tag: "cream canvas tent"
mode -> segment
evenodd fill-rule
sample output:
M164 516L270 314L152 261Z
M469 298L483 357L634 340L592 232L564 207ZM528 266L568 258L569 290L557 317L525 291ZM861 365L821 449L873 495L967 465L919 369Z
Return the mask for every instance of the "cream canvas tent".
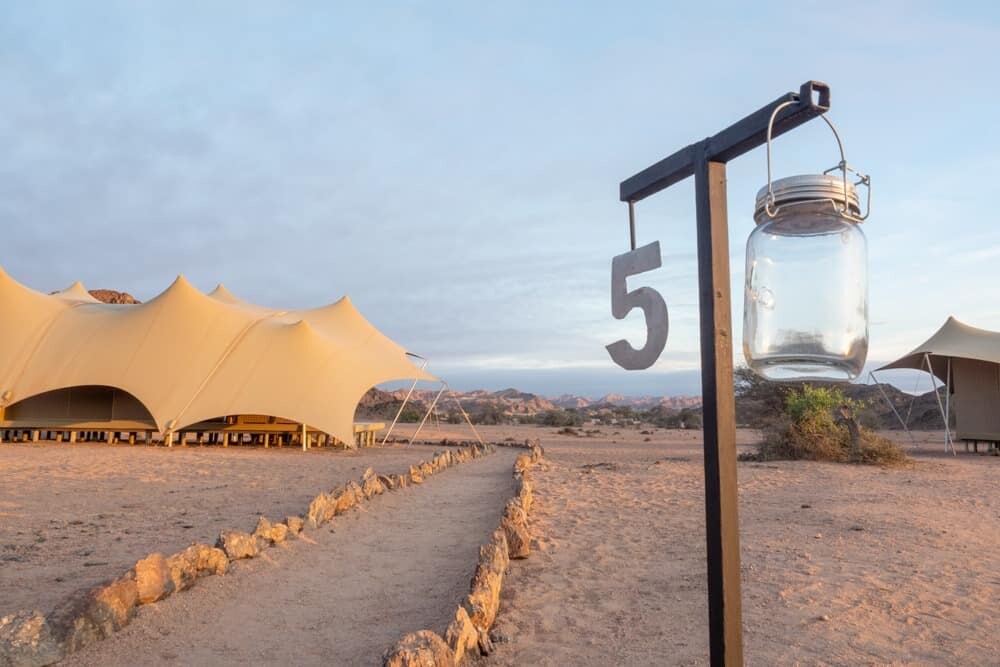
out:
M310 310L274 310L239 301L221 286L208 296L179 276L165 292L142 305L114 305L97 302L79 283L50 296L24 287L0 270L0 425L35 423L52 430L77 424L104 424L108 430L155 430L170 434L203 422L232 415L268 415L304 425L351 444L354 440L353 414L360 399L374 385L398 379L431 380L435 378L410 361L408 352L378 331L354 307L347 297L329 306Z
M954 395L957 439L966 441L1000 443L1000 333L975 328L949 317L942 327L925 342L907 354L876 370L913 369L926 371L946 385L945 404L939 404L945 424L950 424L951 399ZM946 446L950 445L954 449L952 431L946 427Z

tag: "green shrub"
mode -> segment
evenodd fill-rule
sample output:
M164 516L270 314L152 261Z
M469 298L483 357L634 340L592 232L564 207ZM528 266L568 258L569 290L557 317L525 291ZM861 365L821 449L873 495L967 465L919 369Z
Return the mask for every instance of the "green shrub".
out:
M650 415L641 421L651 423L661 428L699 430L703 428L703 420L701 409L693 409L685 407L678 412L669 414L655 413L650 410Z
M415 409L409 408L405 408L399 415L399 422L404 423L417 423L422 419L423 413Z
M785 396L785 413L794 423L800 423L806 420L823 416L833 419L833 411L845 405L853 411L861 407L859 403L845 397L841 389L836 387L821 386L817 387L806 384L797 390L793 390Z
M584 416L576 411L570 410L560 410L548 410L535 416L535 423L547 426L559 426L563 427L572 426L581 426L584 421Z

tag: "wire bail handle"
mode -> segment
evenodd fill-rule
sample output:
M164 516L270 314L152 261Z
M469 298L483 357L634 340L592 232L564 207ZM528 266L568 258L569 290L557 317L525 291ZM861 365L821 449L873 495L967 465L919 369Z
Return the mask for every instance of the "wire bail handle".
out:
M839 214L856 222L861 222L869 218L871 205L871 179L869 175L862 174L848 165L842 141L836 128L826 115L822 113L821 117L832 131L837 142L841 158L838 164L824 171L823 174L827 174L838 169L842 171L844 197L842 210L833 202L835 208ZM775 197L773 191L771 150L773 126L774 122L779 112L784 108L798 103L798 100L791 100L778 105L772 113L768 124L766 141L767 161L767 185L768 193L765 202L765 210L768 216L772 218L776 216L781 207L774 207ZM851 214L849 205L848 192L848 171L859 177L854 186L863 185L867 187L866 210L863 216L858 216Z

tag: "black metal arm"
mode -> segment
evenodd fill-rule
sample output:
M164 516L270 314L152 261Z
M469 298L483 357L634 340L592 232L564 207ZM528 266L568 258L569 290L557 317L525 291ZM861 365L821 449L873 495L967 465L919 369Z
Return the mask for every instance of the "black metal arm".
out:
M772 136L776 137L826 112L830 107L830 89L826 84L815 81L806 81L797 93L787 93L736 123L714 135L680 150L625 180L620 185L620 201L635 202L641 200L693 175L700 153L709 161L725 163L765 143L768 122L772 113L777 106L790 101L798 103L782 110L775 121Z

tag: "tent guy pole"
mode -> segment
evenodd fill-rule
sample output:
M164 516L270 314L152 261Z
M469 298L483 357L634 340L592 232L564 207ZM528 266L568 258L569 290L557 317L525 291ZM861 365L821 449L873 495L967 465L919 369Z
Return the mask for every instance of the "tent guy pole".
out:
M945 415L946 433L951 445L953 455L957 455L954 442L951 436L950 427L950 393L951 365L951 357L947 357L945 388Z
M415 439L423 427L426 421L436 406L441 396L447 387L446 383L442 381L440 389L414 433L411 437L408 444L412 444Z
M913 435L904 421L898 412L874 374L874 371L870 371L869 376L876 386L894 414L904 430L910 438L912 443L916 446L916 442Z
M462 405L454 391L452 391L449 386L449 391L451 396L479 443L484 445L483 441L478 432L475 428L469 416Z
M408 391L382 441L382 445L385 445L396 425L420 378L415 378ZM425 370L428 364L428 360L427 359L411 353L406 354L422 359L420 370Z
M924 353L924 361L926 362L931 379L932 389L938 404L941 415L944 421L946 434L945 444L946 446L945 450L947 453L949 446L951 447L953 455L957 455L951 441L950 428L947 415L936 386L935 381L935 376L930 358L928 353ZM946 390L947 392L947 385L945 382Z

